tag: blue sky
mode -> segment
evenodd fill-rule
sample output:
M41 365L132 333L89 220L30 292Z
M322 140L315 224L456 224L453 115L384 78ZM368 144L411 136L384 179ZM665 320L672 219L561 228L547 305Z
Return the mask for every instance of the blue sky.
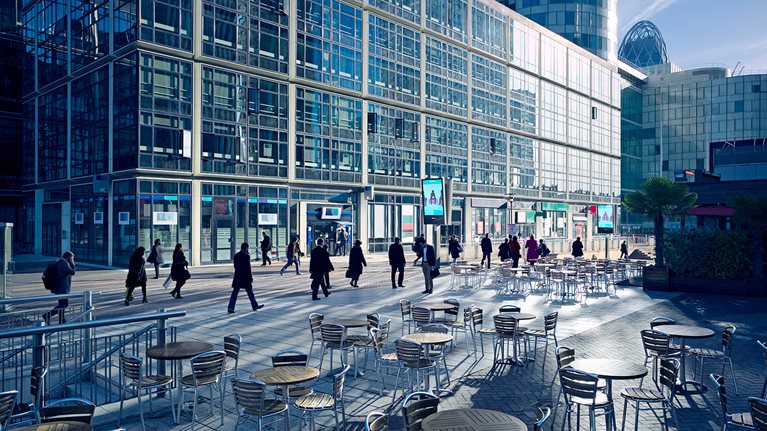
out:
M671 61L681 67L717 63L723 64L732 69L739 60L746 70L760 70L767 74L767 0L618 0L618 43L620 44L625 34L635 22L644 19L650 20L658 26L665 40Z

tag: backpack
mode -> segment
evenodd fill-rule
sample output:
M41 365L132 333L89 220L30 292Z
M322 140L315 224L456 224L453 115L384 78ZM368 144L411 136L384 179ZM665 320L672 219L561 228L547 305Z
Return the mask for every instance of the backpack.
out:
M58 269L58 262L48 264L42 276L43 283L46 290L53 291L57 287L57 283L59 278Z
M417 241L416 243L413 243L411 248L413 252L418 252L419 249Z

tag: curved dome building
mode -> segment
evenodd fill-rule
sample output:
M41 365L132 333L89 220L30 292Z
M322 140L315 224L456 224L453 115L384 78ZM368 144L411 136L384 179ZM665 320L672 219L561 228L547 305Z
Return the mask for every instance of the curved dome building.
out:
M624 38L619 49L618 56L621 60L641 68L656 65L669 63L669 61L666 44L660 31L656 25L651 22L646 20L642 20L633 25Z

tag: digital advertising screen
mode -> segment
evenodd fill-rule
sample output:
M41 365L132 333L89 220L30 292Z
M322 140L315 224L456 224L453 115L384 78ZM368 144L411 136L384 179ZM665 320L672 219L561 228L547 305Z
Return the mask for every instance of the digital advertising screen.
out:
M612 205L597 205L597 233L614 233L614 209Z
M445 223L444 187L444 180L440 178L438 179L422 179L422 186L424 224L440 225Z

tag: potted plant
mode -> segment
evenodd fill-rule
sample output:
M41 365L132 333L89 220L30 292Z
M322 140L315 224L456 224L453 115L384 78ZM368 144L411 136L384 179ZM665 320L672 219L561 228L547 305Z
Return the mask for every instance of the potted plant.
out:
M765 235L767 234L767 198L742 194L731 199L728 205L734 209L733 222L735 228L745 231L750 238L747 250L743 248L744 244L732 244L739 252L748 253L751 264L750 284L751 290L756 290L763 294L767 293L767 289L765 285L764 258Z
M687 185L683 183L676 183L665 177L656 176L644 180L639 190L625 195L622 204L629 212L650 216L654 222L655 248L655 266L646 266L643 275L643 285L645 290L669 290L669 270L665 263L664 256L664 225L666 217L680 217L685 215L688 209L692 208L697 200L697 194L689 192Z

